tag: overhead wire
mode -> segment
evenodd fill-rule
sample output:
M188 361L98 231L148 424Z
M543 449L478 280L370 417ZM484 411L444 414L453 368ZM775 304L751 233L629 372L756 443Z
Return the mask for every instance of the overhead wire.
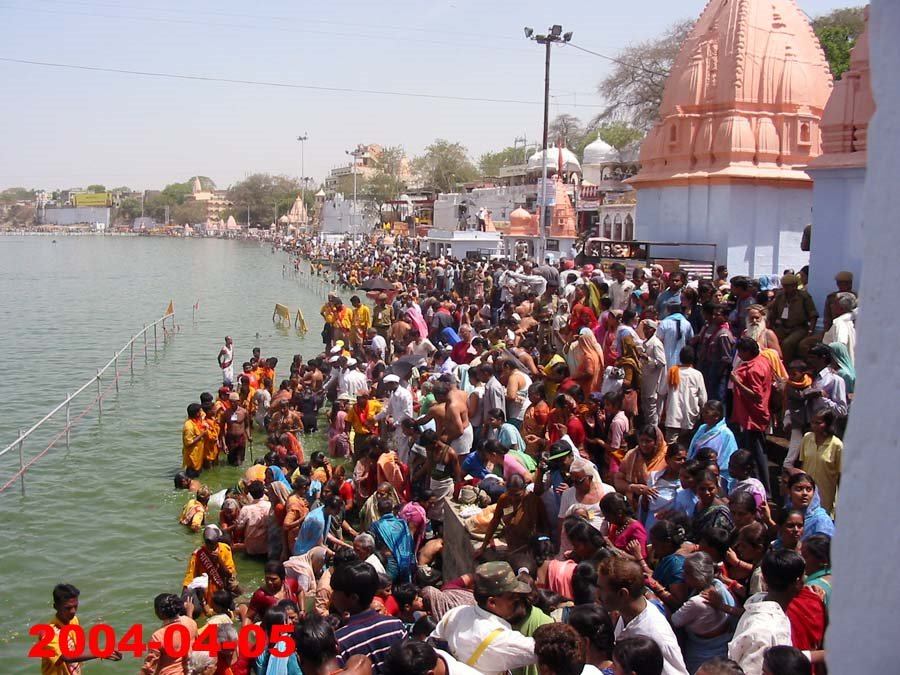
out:
M650 74L665 78L668 74L648 68L639 63L629 62L619 58L609 56L573 43L569 42L564 44L575 49L601 58L620 65L637 70L640 70Z
M481 39L512 41L520 42L522 38L509 36L483 33L472 33L452 30L447 28L433 29L404 25L400 28L397 24L382 24L347 22L312 18L306 16L260 15L219 11L201 10L202 15L265 20L301 22L307 24L319 24L374 29L395 30L401 28L404 33L409 32L434 33L442 35L456 35ZM84 6L92 7L96 6L143 11L183 12L183 8L171 9L157 5L126 5L121 3L103 2L89 2L82 0L30 0L38 3Z
M334 93L342 93L389 96L463 102L510 104L525 105L542 105L542 101L506 98L478 97L428 93L356 88L256 80L173 73L56 62L0 56L0 62L64 69L183 80L307 90ZM576 104L566 104L572 107L581 107L602 108L600 104Z

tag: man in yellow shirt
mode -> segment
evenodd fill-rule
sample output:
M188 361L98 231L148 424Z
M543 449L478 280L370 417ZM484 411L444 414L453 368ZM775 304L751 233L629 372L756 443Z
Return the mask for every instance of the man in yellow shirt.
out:
M45 647L53 652L53 656L43 656L41 662L41 675L80 675L82 671L82 662L99 658L88 654L71 657L63 656L59 643L59 633L63 626L68 625L80 626L80 622L76 616L79 605L80 591L74 586L70 584L57 584L53 590L53 605L56 613L49 623L54 632L54 637ZM122 659L122 654L114 650L106 659L112 661L118 661ZM75 647L75 637L70 634L68 646L70 650Z
M213 594L219 590L227 589L236 583L236 570L230 546L221 542L222 531L215 525L207 525L203 531L204 545L198 548L192 553L183 582L183 591L187 590L192 581L205 573L208 577L208 584L205 592L197 591L198 599L205 602L208 607Z
M359 391L355 402L349 409L347 415L347 422L351 425L354 432L353 447L354 460L358 460L362 453L367 448L369 440L373 434L377 433L377 423L375 418L382 408L380 401L371 399L368 391Z
M349 341L351 332L352 322L352 312L349 307L344 306L342 302L339 298L335 298L332 303L334 313L333 334L334 340L338 340Z
M327 300L320 310L320 314L323 318L325 322L322 334L324 344L326 349L330 349L334 340L335 311L332 303L337 297L330 293Z
M183 465L189 477L197 477L203 468L205 443L208 433L205 428L202 416L202 406L198 403L193 403L188 406L187 411L188 418L183 425L182 431L183 449Z
M368 331L372 326L372 314L370 309L367 305L363 304L358 296L354 295L350 300L352 307L352 329L350 337L350 342L352 347L358 347L365 341Z

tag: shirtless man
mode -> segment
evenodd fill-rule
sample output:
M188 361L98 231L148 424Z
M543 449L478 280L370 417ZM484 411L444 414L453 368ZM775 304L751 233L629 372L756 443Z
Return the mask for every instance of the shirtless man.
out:
M228 386L232 386L234 377L233 364L233 342L230 336L224 337L224 344L219 353L217 359L219 367L222 369L223 377L223 385Z
M226 418L225 435L225 444L228 464L232 466L240 466L244 461L247 441L250 437L249 411L240 403L240 397L237 392L233 392L229 395L229 399L235 406Z
M461 460L465 458L472 449L474 434L472 426L469 420L468 397L462 390L458 389L455 383L439 380L434 385L433 390L437 403L431 407L426 415L418 419L417 423L421 425L432 419L434 419L438 436L452 447Z
M390 340L393 345L405 344L407 341L407 337L413 328L411 324L402 319L398 319L391 325L389 333ZM398 352L395 348L395 356Z

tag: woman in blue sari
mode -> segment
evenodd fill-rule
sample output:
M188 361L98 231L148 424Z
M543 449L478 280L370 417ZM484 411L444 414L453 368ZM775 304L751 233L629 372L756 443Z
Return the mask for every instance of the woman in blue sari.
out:
M289 492L293 491L293 487L281 468L274 465L272 465L266 468L266 484L277 481L285 485Z
M844 379L846 386L846 390L848 394L854 393L856 377L855 368L848 349L843 343L835 342L829 345L833 353L834 365L836 372Z
M393 503L388 499L383 499L378 502L377 506L380 517L370 527L370 532L374 538L378 550L383 553L386 561L385 570L394 582L408 582L411 578L412 571L415 567L415 556L413 539L406 521L396 516L393 512Z
M733 488L735 481L731 477L728 471L729 462L732 454L738 450L738 446L734 434L727 426L724 419L724 409L722 403L716 400L708 400L701 410L701 418L703 422L691 441L688 452L688 460L693 459L701 448L709 448L715 450L717 455L717 462L720 469L720 474L726 483L726 487L729 492Z
M789 507L799 510L804 513L804 523L801 541L817 534L822 534L832 538L835 530L834 522L822 506L814 479L806 473L799 472L792 475L788 481Z

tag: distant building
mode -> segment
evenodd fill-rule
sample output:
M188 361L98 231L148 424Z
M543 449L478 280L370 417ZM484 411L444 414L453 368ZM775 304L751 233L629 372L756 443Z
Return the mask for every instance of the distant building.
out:
M227 191L214 189L210 190L204 189L199 177L194 177L192 184L192 192L187 198L188 200L204 204L206 209L205 220L205 224L217 223L222 220L222 215L234 205L227 199Z

